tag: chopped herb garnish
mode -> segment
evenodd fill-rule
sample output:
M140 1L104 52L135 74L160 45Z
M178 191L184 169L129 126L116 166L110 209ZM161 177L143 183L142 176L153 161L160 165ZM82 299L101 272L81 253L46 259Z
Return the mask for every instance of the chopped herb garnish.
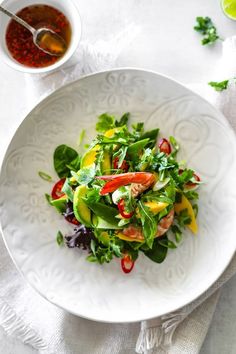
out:
M38 174L43 180L51 182L52 181L52 177L46 173L41 171L39 171Z
M228 87L229 80L223 80L225 81L217 82L212 81L207 84L209 85L215 89L215 91L221 92L222 91L227 89Z
M64 242L63 233L62 235L61 231L58 231L56 239L58 245L61 246Z
M202 42L201 40L202 45L213 44L218 39L220 39L219 34L218 36L216 28L214 25L212 21L209 17L196 17L197 25L194 26L194 30L195 30L201 34L203 35L203 37Z

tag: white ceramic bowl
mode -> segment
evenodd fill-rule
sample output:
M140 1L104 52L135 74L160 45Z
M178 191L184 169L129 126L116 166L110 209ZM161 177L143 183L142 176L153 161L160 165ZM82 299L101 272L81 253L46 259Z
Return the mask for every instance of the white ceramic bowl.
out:
M202 98L176 82L158 74L141 70L122 69L96 74L83 78L60 89L42 101L25 119L17 131L7 151L0 176L0 216L5 242L15 263L31 285L48 300L77 315L99 321L114 322L132 322L166 314L179 308L194 300L211 286L223 272L234 254L236 247L236 220L235 216L236 204L235 182L236 170L236 146L235 135L223 115ZM175 136L181 147L178 160L186 159L188 166L196 170L204 183L200 188L199 211L198 219L199 231L196 236L185 230L183 243L175 250L170 250L165 261L160 266L141 254L131 274L124 274L120 267L120 260L116 259L102 266L85 261L86 252L58 246L55 239L58 230L69 233L73 229L45 200L44 194L51 192L52 184L41 179L38 175L38 171L44 171L52 176L54 180L58 179L53 168L53 152L58 145L67 144L77 149L76 143L82 129L86 129L86 139L84 143L90 142L95 133L95 124L100 113L107 112L120 116L128 110L131 114L131 122L144 121L146 130L156 127L160 127L161 137Z
M73 0L43 0L39 1L33 0L6 0L1 3L1 5L10 11L15 13L27 6L35 4L43 4L51 6L56 8L61 11L68 19L71 25L72 31L71 41L68 49L64 56L54 64L46 67L40 68L31 68L21 64L14 59L9 52L6 43L5 39L6 29L9 22L10 18L1 12L0 13L0 57L10 66L15 69L23 72L32 73L45 73L57 69L69 60L75 51L79 44L81 36L81 21L77 6L74 4Z

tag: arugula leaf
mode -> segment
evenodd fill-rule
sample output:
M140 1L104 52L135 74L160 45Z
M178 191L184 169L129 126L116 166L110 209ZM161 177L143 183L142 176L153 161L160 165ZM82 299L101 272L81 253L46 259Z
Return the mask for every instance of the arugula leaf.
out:
M128 112L126 113L124 113L118 122L116 119L115 124L116 127L121 127L125 125L127 125L128 121L130 117L130 113Z
M140 138L141 140L146 139L148 138L149 140L147 147L151 148L155 147L157 138L159 131L159 129L157 128L152 130L144 132Z
M58 231L56 238L57 243L60 247L64 242L63 233L62 235L61 231Z
M198 213L198 206L199 205L195 204L192 206L194 213L195 217L197 217Z
M107 113L103 113L98 117L98 121L96 125L96 129L98 132L102 132L102 133L110 129L114 128L115 124L115 120L114 116L110 115Z
M190 191L192 190L185 192L184 193L184 194L188 200L197 200L199 197L198 193L195 191Z
M185 227L185 226L190 224L192 220L189 214L188 215L188 211L187 209L183 209L183 211L182 209L178 215L176 215L176 217L177 221L180 227Z
M225 81L217 82L212 81L207 84L209 85L215 89L215 91L218 91L219 92L227 89L228 87L229 80L223 80Z
M176 156L178 152L180 147L178 143L174 137L172 135L171 137L170 135L169 140L173 148L173 152L172 150L171 155L172 157L176 157Z
M176 242L179 243L182 239L182 232L178 226L176 225L172 225L171 227L171 231L174 233Z
M153 215L149 210L149 208L145 207L141 200L138 202L138 206L142 224L144 237L146 242L150 249L151 248L152 248L154 237L157 231L157 223Z
M82 185L88 185L94 178L96 173L95 166L96 165L92 165L89 167L85 167L81 169L76 173L73 171L71 171L71 175L75 178L78 183Z
M129 146L121 146L119 150L115 153L114 152L114 157L118 157L119 158L118 163L118 168L120 168L126 156L127 151L128 147Z
M161 239L163 241L167 239L167 237L165 236L161 238L156 238L153 243L152 249L144 251L144 253L148 258L157 263L162 263L165 259L167 255L168 249L168 248L163 246L160 242ZM142 248L141 249L142 251Z
M144 150L144 152L138 165L137 166L137 170L139 170L143 171L149 169L151 169L151 167L154 157L152 149L148 148ZM137 157L139 157L138 154Z
M136 161L139 160L139 156L142 151L143 151L144 147L148 144L149 140L149 138L141 140L140 140L129 145L127 152L128 155L130 160Z
M104 244L100 242L99 238L99 234L95 236L99 239L93 240L91 240L90 249L91 247L92 254L87 257L87 260L91 262L96 262L100 264L107 263L109 263L113 258L113 256L120 258L122 257L122 253L121 248L123 248L123 242L118 239L112 238L111 238L107 244Z
M201 40L202 45L212 44L213 43L218 39L220 39L219 34L218 36L216 28L214 25L212 21L209 17L196 17L197 25L194 26L194 30L195 30L203 35L203 37L202 42Z
M86 199L88 202L89 203L99 202L99 201L101 198L100 193L99 195L100 188L101 187L97 188L96 189L94 185L93 188L88 190L87 194L86 195Z
M62 144L55 149L53 157L55 170L60 178L67 177L71 176L70 175L71 166L73 166L76 168L78 168L80 160L80 158L77 152L72 148L64 144Z
M164 239L166 240L160 240L159 243L161 245L164 247L172 249L178 248L177 247L174 242L168 239Z
M140 123L134 124L132 126L133 130L132 135L136 138L134 139L138 139L142 136L144 129L144 123L142 122L138 122Z

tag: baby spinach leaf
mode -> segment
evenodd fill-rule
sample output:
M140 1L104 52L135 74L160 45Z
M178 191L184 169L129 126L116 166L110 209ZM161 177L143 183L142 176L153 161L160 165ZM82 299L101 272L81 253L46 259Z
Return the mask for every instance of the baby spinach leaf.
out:
M78 153L72 148L64 144L62 144L55 149L53 157L55 170L60 178L67 177L71 176L70 175L70 169L71 171L70 165L72 165L77 168L79 164L79 160L80 160Z
M91 202L90 200L86 199L84 199L84 200L87 205L95 214L97 216L101 218L111 224L115 226L118 226L119 219L116 218L119 212L118 211L116 208L109 206L101 202Z
M167 240L167 237L165 236L160 239L161 238L156 238L153 243L152 249L145 251L144 252L144 253L148 258L157 263L162 263L166 257L168 250L168 248L163 246L160 242L160 240L164 241Z

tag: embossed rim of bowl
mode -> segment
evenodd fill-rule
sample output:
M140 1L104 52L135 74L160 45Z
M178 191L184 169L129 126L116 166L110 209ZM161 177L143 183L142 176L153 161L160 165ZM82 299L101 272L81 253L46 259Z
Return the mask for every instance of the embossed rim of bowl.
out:
M14 59L9 52L6 45L5 38L6 28L10 20L11 19L1 12L0 13L0 49L1 47L0 55L6 64L12 68L25 73L40 74L54 71L63 66L72 56L76 50L79 44L82 32L81 24L81 20L77 4L75 4L74 0L50 0L46 1L44 0L39 3L52 6L63 12L66 16L70 22L72 31L71 40L69 47L64 56L53 64L46 67L38 68L32 68L21 64ZM19 1L13 0L5 0L0 4L12 12L16 12L27 6L37 4L37 1L31 0L23 0Z
M19 271L30 285L47 300L67 311L73 314L81 317L90 319L101 322L120 323L135 322L140 321L145 319L149 319L164 315L171 312L175 311L197 299L200 296L214 284L215 282L221 275L229 264L235 252L236 245L225 263L223 268L211 280L206 286L196 293L194 297L184 302L177 306L170 305L168 311L162 310L157 313L156 314L154 310L152 315L147 317L141 317L135 316L135 319L126 318L121 320L115 321L110 318L104 318L83 314L85 313L78 313L58 303L47 298L46 295L29 282L15 260L5 238L2 227L0 222L0 227L3 236L4 242L13 261ZM235 139L235 134L229 124L225 117L206 100L199 95L185 87L185 86L178 82L165 75L163 75L153 71L134 68L118 68L120 69L108 70L104 71L87 75L77 80L62 87L55 91L47 97L42 98L34 108L29 112L16 131L14 136L9 144L7 151L3 160L0 172L0 179L2 172L2 168L4 165L7 154L10 149L18 130L30 116L31 112L33 111L43 103L45 99L57 93L63 91L67 87L73 86L76 82L84 80L93 76L97 76L111 73L115 73L124 71L128 71L146 74L155 75L160 78L164 79L169 80L174 84L180 87L185 90L189 93L199 98L203 102L211 108L217 115L221 117L226 125L232 135L232 131ZM236 149L236 144L234 144L233 148Z

